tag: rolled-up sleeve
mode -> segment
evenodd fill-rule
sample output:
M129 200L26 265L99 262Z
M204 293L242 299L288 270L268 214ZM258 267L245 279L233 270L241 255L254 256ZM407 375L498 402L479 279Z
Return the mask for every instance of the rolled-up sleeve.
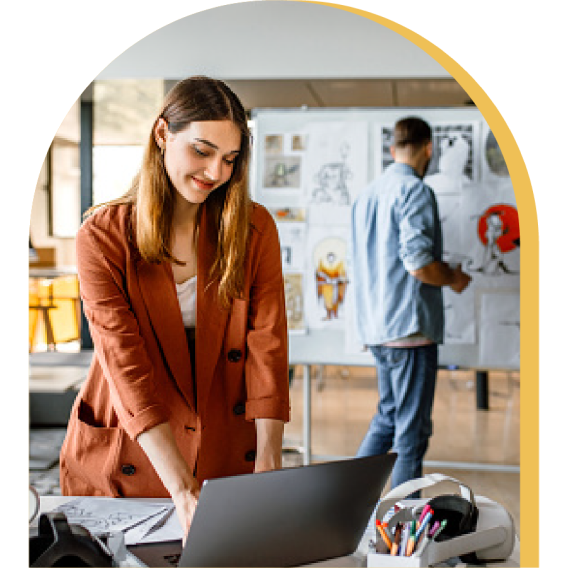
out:
M168 419L167 410L161 403L157 393L152 365L139 330L138 322L131 308L125 284L125 253L104 228L96 226L90 219L80 228L77 237L77 261L81 295L84 311L95 347L95 355L100 363L109 386L112 404L120 422L130 438L134 439L142 432Z
M264 215L258 247L253 260L255 270L250 291L250 301L248 317L247 348L247 358L245 368L245 376L247 392L246 412L245 416L247 420L267 418L289 421L290 417L288 370L287 326L280 246L276 226L269 213L264 210Z
M400 219L399 225L400 229L399 238L399 256L407 271L415 271L435 261L434 253L435 227L435 213L436 203L430 189L421 181L417 180L402 194L399 211Z

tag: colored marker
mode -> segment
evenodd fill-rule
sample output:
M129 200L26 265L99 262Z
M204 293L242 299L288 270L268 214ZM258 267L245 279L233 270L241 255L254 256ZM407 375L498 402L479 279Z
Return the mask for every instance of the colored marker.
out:
M419 546L415 554L419 555L423 554L425 549L429 546L430 542L432 542L443 530L447 524L447 520L445 518L442 522L436 521L433 528L429 532L423 540L420 547Z
M410 534L406 551L406 556L411 556L413 551L415 542L416 526L416 520L413 520L411 526L410 530Z
M444 519L437 530L434 534L432 538L435 539L443 530L446 526L447 525L447 521L448 520Z
M377 528L383 540L387 546L389 550L390 551L392 547L392 543L380 521L377 520L376 523Z
M418 540L428 524L433 515L433 511L430 510L424 517L416 533L416 541L419 541Z
M400 546L402 530L402 525L401 523L397 523L395 531L394 541L391 550L391 555L395 556L399 553L398 552Z
M405 556L409 535L410 527L408 523L404 525L401 543L400 548L400 556Z
M419 522L421 526L426 515L431 509L430 505L427 503L423 509L419 518Z
M421 542L417 548L415 553L418 557L419 556L423 554L426 548L432 540L432 537L427 533L423 533L424 538L423 538Z
M440 521L436 520L433 525L428 534L429 538L432 538L435 532L439 529L440 525Z

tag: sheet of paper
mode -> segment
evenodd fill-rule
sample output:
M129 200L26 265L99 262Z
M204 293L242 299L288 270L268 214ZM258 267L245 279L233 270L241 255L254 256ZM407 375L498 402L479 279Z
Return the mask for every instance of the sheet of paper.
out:
M113 498L100 498L96 499L86 498L77 498L58 507L54 510L63 512L70 524L78 524L89 530L92 534L97 535L117 531L125 531L159 514L167 511L167 506L159 504L148 504Z
M155 525L139 542L139 544L146 544L156 542L163 542L177 540L181 540L184 536L182 528L174 508L166 515L161 522Z

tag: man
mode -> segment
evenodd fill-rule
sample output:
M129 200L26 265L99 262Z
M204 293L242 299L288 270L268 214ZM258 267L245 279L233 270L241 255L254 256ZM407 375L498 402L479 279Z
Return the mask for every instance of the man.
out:
M392 449L399 454L391 478L392 488L407 480L422 476L422 463L432 431L431 415L438 360L438 345L443 339L443 318L442 287L447 285L460 294L472 279L459 268L453 268L442 260L442 232L436 199L433 191L422 181L432 155L431 127L421 119L411 117L396 122L391 153L395 161L356 199L352 212L353 271L357 328L361 342L370 348L377 363L380 403L357 453L358 457L385 453Z

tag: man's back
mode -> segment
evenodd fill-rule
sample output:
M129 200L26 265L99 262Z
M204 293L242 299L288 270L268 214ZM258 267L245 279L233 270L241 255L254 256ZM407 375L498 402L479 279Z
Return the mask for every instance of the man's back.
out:
M442 240L440 220L435 196L430 188L426 186L413 168L406 164L395 162L358 197L352 211L353 268L357 325L361 343L368 345L378 345L420 332L438 344L443 340L443 309L441 288L422 283L407 272L418 269L442 257Z

